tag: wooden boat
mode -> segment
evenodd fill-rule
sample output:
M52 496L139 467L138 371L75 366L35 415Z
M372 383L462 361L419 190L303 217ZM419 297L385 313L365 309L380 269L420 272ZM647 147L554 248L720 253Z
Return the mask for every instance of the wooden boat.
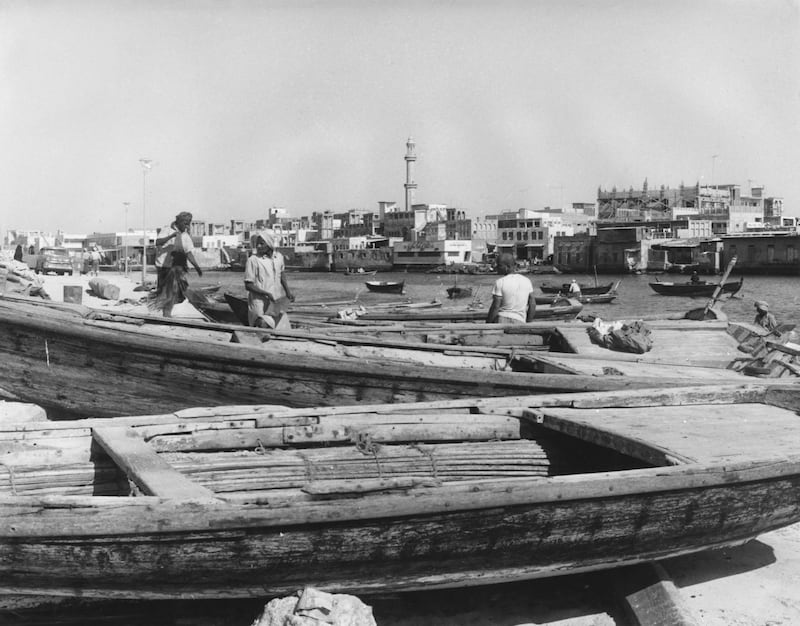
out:
M111 314L73 305L5 296L0 299L0 396L38 404L55 417L92 416L104 417L127 413L152 413L154 408L176 410L198 405L224 405L232 402L288 404L294 406L340 405L358 402L395 402L560 391L604 390L687 383L687 377L595 376L518 372L421 365L407 360L371 359L301 355L259 342L256 346L237 342L235 331L257 333L260 329L195 322L191 325L167 318Z
M466 287L460 287L456 285L447 288L446 291L449 299L456 299L472 297L473 293L472 288Z
M220 301L215 294L217 287L214 291L198 290L191 288L187 290L186 296L189 301L197 310L201 312L206 319L210 321L229 324L238 323L247 323L246 306L244 322L242 322L238 315L226 301Z
M693 282L688 281L683 283L667 282L653 282L649 283L650 287L658 294L670 296L701 297L711 297L720 283L714 283L705 281ZM738 281L722 282L722 293L735 294L741 289L743 282L743 277Z
M463 309L445 309L433 311L394 312L370 311L359 317L359 320L367 321L372 320L413 321L437 321L441 322L448 321L454 322L465 321L484 321L488 312L482 309L467 308ZM541 319L560 318L564 319L575 318L582 309L581 303L571 299L565 299L554 304L537 305L534 319Z
M369 291L381 293L390 293L403 294L404 286L405 281L364 281Z
M235 406L187 410L180 413L71 421L3 424L0 430L6 471L0 479L0 576L4 593L107 599L261 598L286 595L308 585L331 592L378 593L505 582L611 568L739 544L766 532L800 522L800 458L795 443L800 437L800 390L794 385L751 384L493 399L462 399L445 402L288 410L273 406Z
M614 282L603 285L597 285L579 284L582 295L594 295L605 294L615 290L620 282ZM560 285L552 285L548 283L544 283L540 285L541 291L546 294L569 294L570 283L564 283Z
M571 295L569 299L575 300L583 304L607 304L613 302L617 297L616 291L603 294L596 294L582 295L578 297ZM556 294L555 295L535 296L536 306L552 304L557 304L569 298Z
M377 274L377 270L366 271L362 268L358 269L349 268L349 267L344 270L344 275L349 276L360 277L369 276L373 276Z

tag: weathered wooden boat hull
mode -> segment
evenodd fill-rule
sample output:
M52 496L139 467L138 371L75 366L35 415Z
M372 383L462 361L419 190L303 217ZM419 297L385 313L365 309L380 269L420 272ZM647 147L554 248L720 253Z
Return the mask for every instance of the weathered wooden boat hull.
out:
M653 282L648 284L655 292L661 295L693 297L711 297L719 285L715 283L694 284L690 283ZM743 277L738 281L731 281L723 284L721 293L735 294L741 289L743 282Z
M176 410L198 405L215 406L234 403L267 403L294 406L331 406L364 402L403 402L474 396L516 395L535 392L605 390L690 382L683 377L670 381L661 379L611 376L603 378L564 374L532 374L419 365L413 362L303 356L264 347L230 343L231 333L222 330L223 341L185 335L181 328L175 336L152 335L136 324L95 321L83 319L75 313L0 299L0 392L7 397L40 404L53 416L111 416L123 413L147 413L157 410ZM218 334L211 324L208 333Z
M275 597L309 585L330 591L362 593L463 586L581 572L664 558L744 541L800 520L800 455L788 454L799 433L800 390L794 386L739 386L289 411L265 407L198 409L186 414L7 426L0 433L9 466L20 458L17 477L30 462L27 451L44 458L49 448L65 469L81 462L98 471L106 450L141 493L106 495L0 495L0 592L136 599ZM371 427L382 419L394 419L393 433L402 423L427 429L429 436L450 416L478 415L497 424L519 420L519 436L552 435L554 448L566 443L592 446L593 454L617 454L583 471L533 478L436 479L436 464L431 456L431 480L389 490L215 492L198 484L196 475L157 465L210 447L227 448L218 437L241 433L241 447L258 437L267 446L293 446L294 435L305 449L326 437L346 441L357 432L390 444ZM753 415L743 431L787 438L763 454L731 419ZM307 466L306 486L315 482L313 461ZM586 458L574 448L570 459Z
M549 502L512 506L498 504L478 516L474 510L365 521L309 523L273 523L242 506L214 513L197 504L171 505L156 498L142 498L134 505L109 503L91 508L94 522L77 536L64 537L64 528L87 525L88 506L58 509L58 501L34 507L2 502L4 526L16 524L15 519L36 515L40 529L54 534L48 539L0 537L0 590L6 593L42 593L109 598L221 598L282 596L308 585L331 591L361 593L482 584L551 576L632 564L746 541L754 536L798 521L797 502L800 498L800 478L795 474L783 480L732 486L719 485L693 490L676 489L664 494L643 493L606 497L590 494L581 501ZM157 525L169 527L174 519L197 518L201 513L209 526L158 532ZM123 515L137 521L119 528ZM611 491L619 484L609 481L603 487ZM28 529L23 525L15 534L24 536Z

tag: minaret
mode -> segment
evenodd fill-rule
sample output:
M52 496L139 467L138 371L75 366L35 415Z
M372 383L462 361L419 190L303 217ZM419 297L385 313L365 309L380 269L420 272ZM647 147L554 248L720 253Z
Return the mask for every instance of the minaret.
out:
M413 138L409 137L407 144L407 152L405 157L406 165L405 200L405 211L409 212L414 202L414 191L417 187L417 185L414 181L414 164L416 160L415 149L415 145Z

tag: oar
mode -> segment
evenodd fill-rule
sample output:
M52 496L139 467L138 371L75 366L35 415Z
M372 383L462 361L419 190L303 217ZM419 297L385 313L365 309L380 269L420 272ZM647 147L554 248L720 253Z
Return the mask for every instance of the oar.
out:
M707 315L709 311L716 303L723 289L723 287L737 260L735 255L730 261L719 283L713 293L711 298L703 309L695 309L686 313L685 318L695 320L702 320L707 319Z

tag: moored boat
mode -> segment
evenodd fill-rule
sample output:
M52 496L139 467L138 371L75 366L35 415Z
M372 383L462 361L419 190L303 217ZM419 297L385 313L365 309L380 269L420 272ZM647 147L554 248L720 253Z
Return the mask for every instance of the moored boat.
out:
M126 315L95 311L78 305L54 304L5 296L0 301L0 396L42 405L50 415L64 417L87 415L102 417L118 415L122 406L129 413L148 413L156 406L164 410L176 410L198 405L222 405L234 402L289 404L295 406L339 405L357 402L395 402L475 396L516 395L520 393L619 389L664 384L686 384L687 378L599 376L519 372L422 365L408 361L381 359L366 360L345 356L298 355L261 342L256 345L235 343L237 327L197 322L191 325L160 317ZM262 329L245 329L251 334Z
M568 297L557 294L553 295L535 296L536 305L553 305L566 300L571 299L579 302L582 304L607 304L613 302L617 297L616 291L603 294L590 294L577 296L573 294Z
M402 294L404 289L405 281L365 281L365 285L367 286L368 290L372 292Z
M732 295L736 294L742 288L743 282L743 276L737 281L731 281L720 283L716 283L704 281L693 282L689 281L681 283L671 282L650 282L649 285L655 292L661 295L674 296L697 297L711 297L715 292L717 288L721 286L721 293L726 293Z
M602 285L579 284L582 295L594 295L605 294L616 290L618 283L614 282ZM570 290L570 283L564 283L560 285L554 285L547 283L542 283L540 286L541 291L546 294L561 294L568 295Z
M447 288L446 291L449 299L456 299L472 297L473 293L472 288L466 287L460 287L456 285Z
M794 443L800 435L800 390L796 386L754 384L488 399L289 410L274 406L234 406L192 409L175 414L57 422L31 421L0 426L6 476L0 482L0 569L5 593L108 599L262 598L288 594L304 586L349 593L388 592L506 582L616 567L742 543L761 534L800 521L800 459Z

